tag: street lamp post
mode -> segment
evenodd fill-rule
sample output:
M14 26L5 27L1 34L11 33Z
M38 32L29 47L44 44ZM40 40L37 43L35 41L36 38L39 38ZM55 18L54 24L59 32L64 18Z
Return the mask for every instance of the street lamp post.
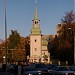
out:
M3 56L3 63L5 63L5 56Z
M75 29L74 31L74 65L75 63Z
M5 24L5 39L6 43L5 44L6 56L5 58L6 62L6 75L7 75L7 29L6 16L6 0L4 0L4 12Z
M74 65L75 63L75 28L71 29L73 28L67 28L73 31L74 37Z

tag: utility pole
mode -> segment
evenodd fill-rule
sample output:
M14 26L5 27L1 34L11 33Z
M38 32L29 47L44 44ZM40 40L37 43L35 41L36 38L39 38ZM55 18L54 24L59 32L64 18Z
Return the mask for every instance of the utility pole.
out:
M67 28L73 31L74 39L74 65L75 63L75 26L72 30L72 28Z
M74 65L75 63L75 29L74 31Z
M7 75L7 29L6 16L6 0L4 0L4 14L5 22L4 20L5 24L5 47L6 53L5 57L6 63L6 75Z

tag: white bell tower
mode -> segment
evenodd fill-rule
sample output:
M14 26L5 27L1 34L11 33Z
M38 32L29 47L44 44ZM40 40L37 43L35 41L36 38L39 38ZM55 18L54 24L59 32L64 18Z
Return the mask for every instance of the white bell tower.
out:
M34 19L33 21L32 19L33 24L31 29L30 32L31 32L30 37L30 62L40 62L41 60L41 33L40 24L40 20L38 18L37 7L37 3L36 1L35 6Z

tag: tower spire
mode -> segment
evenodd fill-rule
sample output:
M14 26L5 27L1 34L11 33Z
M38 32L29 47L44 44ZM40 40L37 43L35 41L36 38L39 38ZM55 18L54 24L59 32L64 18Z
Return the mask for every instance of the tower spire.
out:
M35 7L34 16L34 20L32 20L33 22L33 26L31 30L31 34L41 34L40 24L40 20L38 19L37 6L37 0L35 0Z
M37 0L35 0L35 8L34 15L34 19L37 20L38 19L38 15L37 6Z

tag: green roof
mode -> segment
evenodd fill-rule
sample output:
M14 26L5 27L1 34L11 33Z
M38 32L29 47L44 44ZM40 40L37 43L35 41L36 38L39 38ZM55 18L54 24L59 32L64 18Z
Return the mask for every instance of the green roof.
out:
M46 40L42 40L42 46L47 46L48 45L48 41Z
M41 29L39 28L32 28L31 30L31 34L41 34Z

